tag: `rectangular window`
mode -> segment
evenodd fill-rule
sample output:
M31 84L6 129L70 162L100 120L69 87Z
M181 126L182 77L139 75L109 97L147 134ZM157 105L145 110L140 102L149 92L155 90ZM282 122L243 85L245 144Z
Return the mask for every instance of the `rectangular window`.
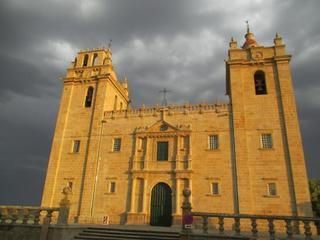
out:
M166 142L160 141L162 142L157 142L157 160L160 161L167 161L168 159L168 142Z
M208 144L209 146L207 147L211 150L218 149L219 145L218 139L218 135L210 135L209 138Z
M73 141L73 145L72 152L74 153L78 153L80 150L80 140L75 140Z
M267 186L268 195L271 196L277 196L277 194L276 183L268 183Z
M109 193L115 193L116 191L116 183L114 182L110 182L109 191Z
M211 184L211 193L214 195L216 195L220 193L219 190L219 183L218 182L214 182L212 183Z
M261 134L261 144L262 148L267 149L269 149L273 147L272 136L272 135L268 133L269 134Z
M121 148L121 138L114 138L113 141L113 152L119 152Z

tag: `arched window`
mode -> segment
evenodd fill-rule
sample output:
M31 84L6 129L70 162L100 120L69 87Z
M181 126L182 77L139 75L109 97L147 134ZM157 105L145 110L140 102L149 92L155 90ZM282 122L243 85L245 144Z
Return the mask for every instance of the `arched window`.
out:
M87 91L87 94L85 100L85 107L87 108L91 107L93 98L93 94L94 88L90 86Z
M83 62L83 66L87 66L88 64L88 58L89 58L88 54L85 54Z
M98 55L97 53L94 53L92 64L93 66L97 65Z
M255 72L254 77L255 91L256 95L262 95L267 94L267 89L265 77L265 73L263 71L259 70L260 71Z
M75 58L74 63L74 67L78 66L77 65L77 58Z

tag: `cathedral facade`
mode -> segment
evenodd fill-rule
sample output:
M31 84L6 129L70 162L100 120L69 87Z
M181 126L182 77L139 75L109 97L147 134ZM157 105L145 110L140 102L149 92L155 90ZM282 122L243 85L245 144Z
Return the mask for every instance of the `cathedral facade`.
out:
M113 68L111 48L96 49L80 51L68 69L66 76L63 80L63 91L50 156L41 206L52 207L59 206L63 188L68 187L71 191L70 221L82 223L144 224L167 226L178 223L181 218L182 191L185 187L192 190L191 200L193 211L202 212L276 215L312 216L306 169L290 69L290 58L280 36L276 35L273 46L259 46L253 35L248 29L243 46L238 47L237 42L232 39L230 43L226 63L226 91L230 101L223 104L174 105L170 106L144 107L133 109L129 107L129 93L127 80L120 81Z

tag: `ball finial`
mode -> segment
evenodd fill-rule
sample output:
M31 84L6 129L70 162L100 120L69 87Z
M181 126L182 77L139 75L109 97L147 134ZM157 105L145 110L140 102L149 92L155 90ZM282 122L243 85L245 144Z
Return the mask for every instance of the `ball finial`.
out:
M187 198L190 197L191 194L191 190L189 188L185 188L183 191L183 196Z

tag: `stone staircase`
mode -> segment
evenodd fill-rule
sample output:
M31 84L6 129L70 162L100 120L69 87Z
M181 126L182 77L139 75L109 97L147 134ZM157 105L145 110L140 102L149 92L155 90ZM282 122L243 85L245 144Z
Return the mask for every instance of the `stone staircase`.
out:
M179 232L169 231L165 231L165 227L163 230L159 231L143 229L130 229L120 228L92 227L88 227L78 234L74 239L85 240L128 240L132 239L139 240L179 240Z

